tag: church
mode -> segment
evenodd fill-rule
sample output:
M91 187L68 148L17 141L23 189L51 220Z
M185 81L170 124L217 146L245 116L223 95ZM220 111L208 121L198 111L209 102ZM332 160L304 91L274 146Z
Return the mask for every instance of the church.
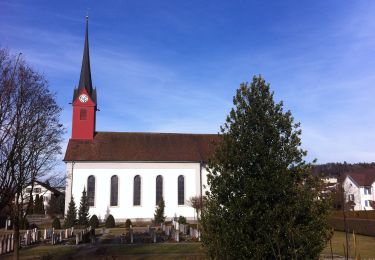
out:
M214 153L215 145L220 137L216 134L149 133L144 132L106 132L96 131L96 118L98 99L100 95L100 89L93 88L90 66L88 31L88 22L86 18L86 28L83 57L79 83L73 92L72 109L72 131L66 151L64 159L67 171L65 207L66 212L72 196L78 206L84 188L86 189L90 207L89 211L90 215L96 214L103 221L109 214L113 215L117 222L122 222L129 218L134 221L148 221L153 219L156 206L163 197L165 203L165 215L168 220L175 216L183 216L190 220L195 219L195 210L188 204L191 197L204 195L207 185L207 174L206 165L209 158Z

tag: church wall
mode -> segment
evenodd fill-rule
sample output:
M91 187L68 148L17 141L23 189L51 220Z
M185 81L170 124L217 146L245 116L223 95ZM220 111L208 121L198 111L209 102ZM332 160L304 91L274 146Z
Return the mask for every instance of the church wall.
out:
M165 214L168 220L175 216L181 215L191 219L195 219L194 209L187 205L190 197L200 195L200 163L163 163L141 162L137 163L121 162L78 162L74 164L73 175L73 195L78 208L84 186L87 190L87 178L91 175L95 176L95 206L90 207L90 215L96 214L101 219L105 219L108 214L112 214L117 221L124 221L128 218L135 220L147 220L152 219L155 211L156 201L156 177L159 175L163 176L163 197L165 201ZM118 206L110 207L110 181L112 175L117 175L119 180L119 189ZM140 175L141 179L141 206L133 206L133 183L135 175ZM185 205L178 205L178 196L177 180L179 175L183 175L185 179ZM67 163L67 169L66 210L70 200L71 178L71 163ZM202 170L202 181L206 184L206 172L204 168Z

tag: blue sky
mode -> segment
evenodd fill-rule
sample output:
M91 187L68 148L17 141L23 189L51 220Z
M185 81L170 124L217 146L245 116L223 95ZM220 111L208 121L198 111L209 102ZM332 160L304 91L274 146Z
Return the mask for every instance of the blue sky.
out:
M307 160L318 159L318 163L333 162L372 162L375 157L375 112L374 108L375 87L375 1L369 1L134 1L16 1L1 0L0 5L0 46L9 48L12 53L22 52L24 57L33 67L47 78L53 91L57 93L57 101L63 109L62 121L67 129L66 143L71 133L71 100L74 87L78 84L83 48L86 11L89 11L89 38L93 83L97 88L100 111L97 115L97 131L176 132L217 133L232 105L232 97L241 82L251 81L253 75L260 74L271 84L276 100L283 100L286 108L291 110L295 120L301 122L303 147L308 150Z

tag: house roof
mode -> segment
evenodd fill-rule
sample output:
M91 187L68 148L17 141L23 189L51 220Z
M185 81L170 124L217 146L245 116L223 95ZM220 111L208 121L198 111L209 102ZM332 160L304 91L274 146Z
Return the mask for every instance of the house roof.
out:
M347 176L351 176L349 177L356 182L359 186L370 186L374 183L375 179L375 168L367 168L359 171L355 171L353 172L347 173Z
M220 139L219 134L190 134L168 133L145 133L123 132L96 132L93 141L81 140L76 140L70 139L67 148L64 161L157 161L196 162L200 161L207 162L209 158L214 153L215 145Z
M42 186L48 190L49 190L55 194L55 195L59 195L63 193L62 192L53 187L46 183L39 181L34 181L38 184Z

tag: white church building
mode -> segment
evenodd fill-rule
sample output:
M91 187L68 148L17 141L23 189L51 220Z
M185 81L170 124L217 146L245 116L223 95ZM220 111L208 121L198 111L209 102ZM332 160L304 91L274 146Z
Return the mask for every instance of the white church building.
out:
M221 138L216 134L145 133L127 132L99 132L95 130L97 106L97 91L92 85L89 51L88 34L88 24L86 20L86 29L83 58L79 83L78 87L74 89L72 105L73 109L72 128L72 134L68 144L64 159L67 171L67 179L65 205L66 212L72 195L78 206L84 187L89 199L90 215L96 214L99 219L104 219L111 213L117 221L124 221L128 218L134 220L149 220L153 218L156 206L163 196L165 203L165 213L167 219L181 215L189 219L195 219L195 212L188 202L190 197L203 195L207 186L207 176L206 165L208 158L214 153L215 143Z

